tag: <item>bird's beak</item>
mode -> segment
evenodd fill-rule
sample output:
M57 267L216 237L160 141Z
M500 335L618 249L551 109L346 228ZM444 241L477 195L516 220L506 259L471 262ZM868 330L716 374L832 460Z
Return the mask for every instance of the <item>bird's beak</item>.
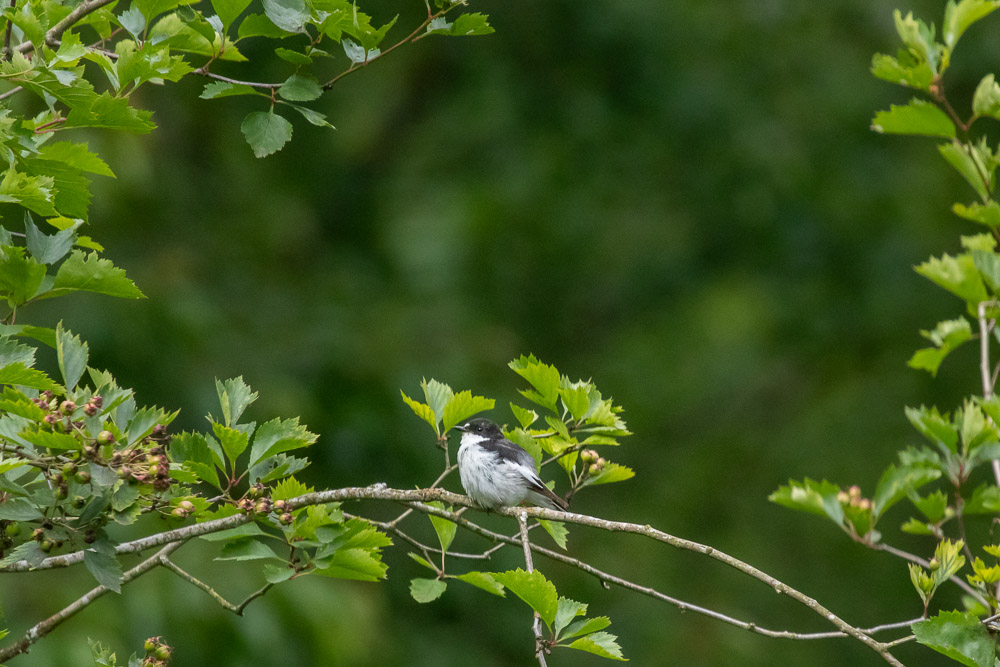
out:
M456 425L452 428L461 432L465 432L466 430L465 426L463 425Z

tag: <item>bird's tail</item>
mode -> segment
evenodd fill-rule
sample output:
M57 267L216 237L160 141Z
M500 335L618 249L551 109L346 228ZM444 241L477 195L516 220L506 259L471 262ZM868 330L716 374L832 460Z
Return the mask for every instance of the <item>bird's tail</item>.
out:
M549 508L549 509L566 511L568 508L568 503L543 484L531 490L531 496L530 500L537 506Z

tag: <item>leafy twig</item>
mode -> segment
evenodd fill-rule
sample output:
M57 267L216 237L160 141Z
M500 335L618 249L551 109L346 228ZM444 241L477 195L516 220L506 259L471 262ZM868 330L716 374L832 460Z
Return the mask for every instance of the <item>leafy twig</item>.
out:
M531 543L529 539L527 521L527 512L522 510L517 513L520 536L520 541L523 548L526 570L530 573L534 571L533 562L531 554ZM535 653L540 667L547 667L546 658L547 649L541 627L541 618L537 610L533 613L533 621L532 628L535 638Z

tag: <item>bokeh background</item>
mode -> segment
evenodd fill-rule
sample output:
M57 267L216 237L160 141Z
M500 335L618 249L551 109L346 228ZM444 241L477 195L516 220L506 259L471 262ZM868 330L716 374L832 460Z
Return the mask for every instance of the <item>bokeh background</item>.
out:
M842 0L820 5L782 0L715 2L476 0L498 31L481 39L425 39L346 79L318 104L339 131L322 130L296 120L293 142L272 158L255 160L238 129L250 100L199 101L202 80L146 91L136 102L154 110L159 129L146 137L90 137L119 177L97 182L90 232L150 297L140 303L81 296L34 311L38 322L63 321L90 342L92 365L109 368L146 403L182 409L177 428L202 428L215 403L214 379L241 375L260 393L252 417L299 416L321 436L303 479L317 488L385 482L410 488L431 482L443 463L429 431L400 401L399 390L416 396L422 376L497 398L496 420L514 421L507 406L523 385L505 364L522 353L534 353L573 378L590 378L624 407L633 436L609 457L638 471L634 480L585 492L575 501L578 511L647 524L724 550L801 589L859 626L909 619L921 612L903 562L852 543L829 523L770 504L765 497L789 478L815 477L871 489L898 449L918 442L902 406L933 402L949 410L978 385L972 346L949 358L936 381L904 365L926 329L962 308L911 269L930 255L958 249L958 234L978 231L949 214L950 204L973 196L925 140L878 136L867 129L874 110L907 101L908 93L869 76L871 53L897 49L891 13L897 5L939 23L943 1ZM100 639L126 655L155 633L177 646L177 665L531 665L528 608L455 585L433 605L418 605L408 596L408 580L424 572L399 548L388 551L389 582L379 585L306 578L275 589L238 619L163 570L95 603L16 664L87 665L87 638ZM849 639L803 642L766 639L598 582L571 569L538 560L563 595L590 602L592 615L610 615L626 656L638 665L883 664L875 654ZM803 631L828 630L815 614L714 561L633 537L572 528L570 553L671 595L771 627ZM75 571L5 579L2 598L11 628L21 630L90 587ZM995 17L964 35L949 87L963 110L981 74L997 69ZM234 599L261 585L256 569L213 562L209 545L189 545L178 559ZM882 524L886 541L928 556L933 545L898 532L909 509L901 504ZM381 20L400 12L396 38L424 12L422 2L364 4ZM280 62L256 70L217 68L233 77L275 80L289 73ZM898 650L909 665L944 664L944 658L912 644ZM580 652L555 653L550 665L601 664ZM513 551L496 556L491 568L516 567L522 560ZM456 547L471 550L488 546L466 535ZM943 590L941 605L959 605L955 591ZM513 531L502 518L486 517L486 524ZM387 517L393 508L358 508Z

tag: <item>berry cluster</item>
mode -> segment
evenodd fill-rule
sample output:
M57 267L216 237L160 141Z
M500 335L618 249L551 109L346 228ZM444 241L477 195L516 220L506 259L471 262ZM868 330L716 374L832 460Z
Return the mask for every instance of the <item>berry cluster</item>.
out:
M42 421L56 431L68 433L83 427L83 421L74 421L73 417L78 409L76 403L70 400L59 401L51 391L47 390L40 393L38 397L31 400L46 413ZM103 397L95 395L85 404L82 411L88 416L96 416L103 405Z
M585 467L584 472L594 477L602 471L607 462L603 457L600 457L596 451L592 449L588 449L580 452L580 458Z
M159 636L148 638L144 643L145 657L141 663L141 667L167 667L174 648L170 646Z
M853 485L846 491L840 491L837 495L838 502L842 505L848 505L863 510L870 510L872 507L872 502L870 499L861 497L861 493L860 489L857 485Z
M272 501L270 497L266 495L267 488L260 482L250 487L246 494L237 502L237 506L248 515L276 513L280 522L285 525L290 525L294 519L288 509L286 501L280 499Z
M150 484L158 491L168 490L172 482L169 461L166 455L166 448L169 438L163 425L157 425L151 434L130 448L114 452L110 461L111 467L116 469L119 478L128 481L135 481L141 484ZM98 437L98 444L101 440L101 436L108 432L103 432Z

